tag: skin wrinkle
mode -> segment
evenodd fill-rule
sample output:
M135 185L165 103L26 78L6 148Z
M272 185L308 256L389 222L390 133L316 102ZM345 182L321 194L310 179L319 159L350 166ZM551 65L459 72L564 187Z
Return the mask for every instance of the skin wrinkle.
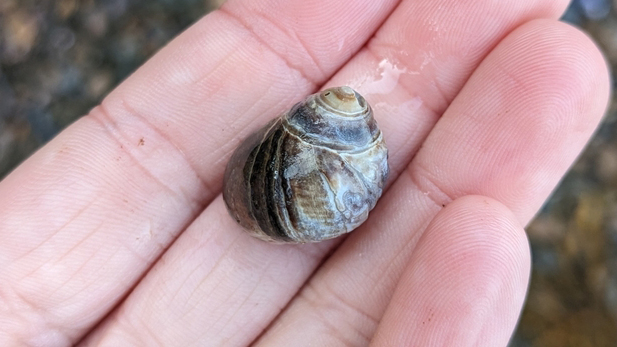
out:
M265 40L260 36L256 34L254 30L242 18L227 10L226 6L222 6L217 12L222 14L232 23L234 23L248 32L265 48L278 58L282 60L290 70L300 74L303 80L307 82L310 87L309 90L313 91L323 82L324 76L319 76L314 79L307 76L304 70L300 67L296 66L289 61L288 57L280 54Z
M429 170L424 168L418 160L414 160L404 171L403 174L407 175L415 187L422 193L424 197L440 209L444 207L453 201L454 197L444 191L437 183L438 180L432 177L432 172ZM462 192L458 192L457 196L463 193Z
M246 295L244 299L236 308L233 313L230 314L227 320L222 326L226 326L233 322L233 319L238 313L247 303L253 296L252 294L261 286L258 286L262 283L263 279L266 275L269 267L272 263L272 261L269 261L267 266L263 270L255 284L253 285L251 290L248 295ZM233 293L229 296L233 298ZM215 324L219 322L218 319ZM240 289L236 289L236 291L238 290Z
M132 332L137 331L145 331L148 338L147 342L141 336L137 338L136 346L139 341L144 345L150 345L151 342L155 342L159 346L165 346L162 340L160 340L158 336L161 333L156 333L138 316L139 324L133 324L127 321L127 327L131 327L134 329L126 329L126 335L134 338L138 337Z
M50 263L58 263L62 258L66 257L78 246L84 242L88 239L99 229L100 229L104 222L101 222L97 228L92 233L88 233L85 237L80 240L73 246L69 249L62 255L59 257L54 256L53 258L49 258L49 260L41 263L41 265L35 268L21 277L20 281L24 281L24 279L31 277L37 272L44 266ZM51 293L53 294L55 292L55 291ZM56 235L58 234L53 234Z
M63 283L59 285L51 292L47 295L50 297L55 296L58 291L62 290L64 285L73 280L77 273L87 265L89 261L85 261L77 270L73 275L66 279ZM79 294L88 289L92 283L97 281L97 279L92 279L89 283L85 283L80 287L82 287L79 291L75 292L75 295ZM72 298L66 298L57 302L58 306L62 306L62 302L63 303L71 299ZM53 316L52 319L46 319L47 324L57 318ZM47 312L47 313L49 317L49 312ZM48 310L43 310L46 311ZM53 315L54 316L58 315Z
M213 190L197 173L180 148L162 131L151 123L143 116L138 113L126 102L123 99L120 104L130 115L142 125L152 130L174 148L180 156L188 165L196 179L199 180L200 190L205 192L205 194L200 194L193 197L183 195L181 191L177 191L165 183L142 164L128 148L128 145L124 145L122 139L127 140L127 144L132 142L123 133L124 131L117 126L116 120L108 110L105 101L86 116L100 125L103 130L108 134L110 139L115 142L130 159L133 164L159 185L174 195L182 197L186 201L188 206L197 206L194 210L199 209L205 203L198 197L212 194Z
M224 85L222 84L215 84L214 88L209 82L225 65L227 63L227 59L220 59L217 64L210 68L208 72L190 83L192 87L200 89L202 85L207 84L208 86L208 94L211 95L215 94L223 89ZM232 57L241 53L241 51L244 47L241 45L235 45L226 55L226 57Z
M310 64L319 72L321 76L327 76L329 75L321 65L318 60L314 55L312 51L308 49L308 46L300 38L295 31L291 30L280 25L276 19L269 18L266 14L259 11L254 11L253 14L260 18L264 20L269 24L277 28L280 32L284 33L286 37L290 39L297 44L310 59ZM254 36L258 36L252 27L247 23L245 23L245 27L250 31L251 31ZM319 82L315 81L313 85L317 86ZM274 48L270 50L274 52Z
M221 287L225 284L223 280L220 280L211 288L209 292L202 296L207 297L211 297L213 293L214 293ZM207 278L204 277L200 283L198 287L195 288L194 293L207 288ZM231 293L227 293L225 297L232 297L240 290L240 286L236 286ZM221 302L220 304L213 309L213 311L217 311L221 306L225 304L225 302ZM214 324L218 323L223 317L221 316L216 320L212 323ZM186 314L190 313L198 307L193 306Z
M300 258L307 259L315 263L319 263L323 261L324 257L328 257L333 249L341 242L341 238L336 238L313 244L290 245L288 254L289 253L293 255L299 254Z
M324 73L314 87L319 86L349 60L370 38L374 31L365 37L362 33L365 27L379 28L382 24L395 9L400 0L395 1L380 1L371 3L364 1L340 8L333 3L327 3L309 7L298 4L298 10L302 15L314 18L311 27L307 28L304 22L299 22L297 14L291 13L283 19L276 17L269 19L267 14L271 13L272 7L277 8L282 1L274 1L267 6L255 6L251 3L244 6L244 11L236 10L238 18L243 14L256 13L270 25L278 29L284 37L273 42L280 44L270 46L275 50L279 50L281 55L287 55L287 60L293 62L297 60L308 67L303 73L308 76L321 72ZM366 16L363 26L356 20L346 27L346 35L337 40L334 32L328 31L326 35L322 32L314 29L329 26L332 21L325 21L324 9L330 9L330 12L342 10L345 15L339 15L345 24L351 18L362 17L362 10ZM247 24L257 35L263 37L272 32L268 26L253 20L247 20ZM289 52L289 47L302 46L306 54L298 54L299 52ZM348 45L348 40L355 41L364 36L363 44L352 46ZM338 66L330 67L333 57L341 58L341 62ZM314 49L310 50L307 42L314 42ZM304 31L308 34L306 40L301 38ZM381 2L382 10L374 5ZM283 28L295 28L298 23L296 30L280 29ZM224 10L229 10L232 6L227 7L223 6ZM290 10L283 5L285 11ZM309 54L308 61L304 59ZM253 16L245 16L250 19ZM337 46L336 51L333 46Z
M90 282L85 283L79 291L75 292L75 294L78 294L90 289L91 285L100 280L95 277L88 281ZM103 262L98 268L93 270L94 273L97 273L100 269L105 267L107 263ZM119 251L117 250L110 254L111 255L107 258L109 259L114 258L112 257L116 256ZM71 299L72 298L67 298L64 300L59 302L60 304L65 302Z
M313 54L308 48L308 46L303 40L298 37L297 33L293 32L292 33L295 40L302 48L307 54L310 58L313 64L317 69L322 76L328 76L324 69L320 66L319 62Z
M78 291L74 292L74 295L79 295L85 291L89 291L93 286L100 279L94 277L88 281L89 282L84 283ZM83 326L80 324L73 324L71 327L75 330L73 334L71 334L71 340L77 339L83 332L83 330L88 328L88 325ZM65 323L63 324L56 324L55 327L56 327L58 331L60 327L64 328L63 331L67 331L66 327L69 324ZM66 302L72 299L67 297L63 300L57 302L58 306L62 306ZM101 263L100 267L99 267L91 272L97 273L101 268L105 267L105 263ZM115 251L107 258L109 259L113 258L119 251ZM55 291L49 295L52 295L62 288L64 284L63 285L54 290ZM85 267L88 263L87 261L80 267ZM48 326L54 326L53 324L48 324ZM45 322L51 321L50 319Z
M94 321L88 315L94 316L98 315L95 309L94 311L88 312L88 314L80 317L81 319L79 324L75 324L71 325L71 329L66 329L67 323L51 325L53 328L55 325L57 331L62 331L62 334L67 337L67 341L78 341L83 335L86 330L90 328L89 321ZM99 280L95 278L82 287L79 291L75 292L75 294L80 294L87 290L90 290L91 285ZM59 302L60 305L67 301L71 300L71 297ZM114 256L118 252L114 252L110 258ZM68 337L70 335L70 340Z
M392 276L400 271L396 269L400 269L406 259L406 254L412 254L423 234L431 221L431 219L427 218L422 227L418 229L418 233L410 233L408 239L401 243L402 245L395 253L391 260L385 264L383 274L385 274L389 277L396 277L392 279L392 289L393 290L398 280L398 276ZM439 207L434 213L436 214L444 207ZM377 287L374 287L370 293L377 291ZM382 318L380 317L377 321L378 321ZM379 281L373 281L376 283Z
M52 319L50 319L51 313L46 310L42 310L39 306L32 302L18 291L13 288L13 293L20 301L20 302L25 304L31 309L27 312L36 312L35 316L40 318L44 321L42 329L36 329L39 330L47 331L47 335L54 335L57 339L57 334L65 341L71 341L72 337L62 329L63 325L59 323L54 323ZM23 315L23 306L17 311L15 315L32 324L32 320L27 318ZM22 345L30 345L29 340L30 340L26 335L25 337L19 336L18 339ZM36 324L40 326L42 324Z
M326 285L319 288L314 285L310 280L306 285L299 295L298 299L317 309L311 312L322 318L319 320L326 325L332 336L350 346L356 346L353 342L345 339L343 332L347 330L337 326L337 322L332 320L340 315L344 316L352 312L353 316L358 316L368 320L370 324L377 326L380 320L372 316L351 304L334 290ZM332 298L332 300L328 300L329 304L326 310L319 310L321 298ZM371 340L352 325L348 324L354 330L356 330L357 334L367 342ZM330 311L335 311L335 314L326 314ZM324 294L322 291L326 291Z
M508 66L504 66L504 62L498 62L493 65L497 68L497 70L501 75L501 77L506 79L512 82L513 86L510 87L506 90L515 90L524 91L529 88L525 88L530 84L535 85L534 81L524 81L517 75L521 71L513 72L509 70ZM480 119L477 120L480 121Z
M351 341L347 339L342 335L340 330L328 323L326 323L328 327L329 329L330 327L330 332L329 336L336 338L334 339L342 343L342 346L350 347L354 347L358 346Z
M76 243L67 250L56 260L60 262L63 258L67 257L72 253L80 246L82 245L88 240L92 237L101 229L104 224L104 222L100 222L98 226L93 229L92 232L87 233L87 234ZM80 268L84 266L86 262L83 263ZM50 293L50 296L54 294L55 292ZM61 284L64 285L65 283Z
M7 231L11 234L5 235L6 239L10 239L12 237L19 237L20 230L19 226L23 227L23 224L18 226L18 222L19 218L12 217L14 218L9 217L9 221L5 220L0 220L0 223L4 222L4 230L1 232ZM28 191L27 190L26 195L32 198L18 200L12 202L13 205L20 204L29 203L34 204L34 208L36 209L40 208L41 203L40 201L41 197L33 196L35 195ZM48 205L50 200L54 200L57 198L62 198L64 191L60 191L59 188L44 196L45 200L46 199L43 205ZM13 251L15 253L15 249L39 248L41 246L40 244L34 245L28 245L27 239L25 243L20 242L19 245L12 244L8 250L9 252ZM58 221L54 220L50 221L46 221L50 227L56 224L61 223L66 223L66 218L62 218L62 220ZM11 260L11 261L7 258L4 263L7 264L6 268L9 268L17 263L17 260ZM51 235L46 235L43 237L50 238L58 231L49 233ZM32 220L28 220L28 223L32 223ZM38 215L35 219L39 219ZM19 259L24 257L21 255ZM10 233L15 230L15 233ZM25 215L23 212L20 214ZM72 217L68 217L69 219Z
M337 324L331 322L331 320L324 310L315 310L311 312L319 317L321 322L330 333L329 335L333 337L342 343L347 346L353 346L352 341L347 340L343 334L341 334L341 329L335 325ZM299 299L304 300L309 306L318 307L320 306L317 300L318 296L317 294L315 298L311 298L309 294L311 293L318 294L317 289L311 287L314 285L309 280L304 287L308 290L303 290L299 292ZM257 340L256 346L262 345L264 344ZM332 309L330 306L328 309Z
M221 265L226 259L226 255L232 252L234 247L238 241L239 236L233 240L217 260L207 274L203 276L199 284L197 284L193 290L187 298L187 302L190 302L195 295L200 294L199 292L207 286L207 281L213 273L215 273L217 269L219 269ZM211 289L213 290L204 296L210 297L212 293L216 288ZM191 310L195 309L195 307L192 307ZM187 275L187 279L189 278Z
M338 238L329 240L316 244L309 245L312 247L305 247L308 245L292 245L290 248L309 259L313 259L313 263L322 263L331 256L331 250L336 248L348 235L347 234ZM290 297L288 301L278 305L276 309L277 313L273 317L264 327L262 331L255 335L254 339L250 344L251 346L260 341L262 337L272 326L290 305L294 299L302 295L302 291L298 291ZM306 283L310 283L309 279L313 277L314 273L307 275ZM319 253L312 250L324 248ZM278 280L276 283L281 284Z
M173 295L169 296L169 301L174 302L178 295L180 295L181 290L190 279L196 273L200 270L201 265L196 265L185 277L182 282L175 286ZM191 300L195 293L202 285L197 285L195 289L190 293L185 301L187 305ZM215 263L214 267L218 266L222 258L218 258L220 259ZM211 269L210 273L213 271ZM227 253L227 251L224 252ZM203 279L202 282L203 284Z
M320 291L315 285L309 285L308 288L312 288L317 298L322 297L320 298L328 297L333 298L330 301L332 305L328 308L331 310L336 307L336 311L344 316L356 316L361 318L367 324L377 328L381 317L374 317L367 312L363 311L361 307L357 307L336 292L333 288L326 284L322 288L321 290L325 290L325 294ZM349 329L355 332L355 335L360 336L367 344L370 340L370 337L358 326L353 325L350 320L346 325L348 330ZM336 322L331 323L332 329L335 329L337 334L343 339L344 334L342 327L336 327ZM358 343L351 343L350 345L354 346Z
M10 262L13 264L19 263L29 256L39 248L51 240L55 236L62 231L71 224L78 218L95 203L96 200L91 200L89 203L79 210L72 216L59 228L54 232L49 233L47 237L29 250L25 253L14 259Z
M240 142L253 131L257 131L261 120L258 118L252 118L245 125L240 127L243 129L253 129L244 136L237 136L231 141L226 141L219 147L215 149L214 153L219 152L222 154L212 164L213 167L220 166L224 167ZM231 123L229 123L228 129L233 130L236 123L240 122L239 118L232 117ZM242 113L250 114L253 109L257 107L257 103L254 103ZM219 188L217 192L222 184L222 175L217 181L217 185ZM272 90L272 85L269 85L264 94L269 94L268 92ZM277 104L271 108L277 109L279 105ZM278 104L283 104L283 99Z
M258 116L248 120L247 124L241 124L247 121L243 116L238 117L231 115L224 126L223 131L228 130L232 132L237 131L239 134L232 139L224 141L213 148L213 155L218 158L210 165L215 168L217 163L226 163L240 141L252 131L259 128L253 125L262 121ZM253 102L239 114L242 115L251 114L253 110L261 106L260 101L264 99L261 96L257 101ZM282 109L283 106L290 103L290 98L283 97L276 101L276 103L269 108L273 109ZM218 193L222 184L222 171L218 178L213 180L217 182L210 185L216 185L217 189L212 191L213 194ZM276 86L270 82L264 90L260 93L264 95L269 95L269 93ZM208 109L209 102L203 102L198 106L204 109ZM273 112L272 117L277 116ZM209 96L213 96L210 91ZM216 156L217 153L221 153L220 155ZM297 87L303 89L305 87Z
M227 317L225 325L220 323L223 319L225 315L220 315L217 319L209 322L211 326L221 326L226 327L228 323L232 320L233 316L231 317ZM235 337L228 334L228 336L215 336L214 340L222 341L227 340L231 340ZM240 286L236 286L231 292L227 294L226 298L231 298L235 296L235 294L241 290ZM205 297L210 297L210 294L216 291L216 289L222 285L223 281L219 281ZM219 311L221 307L229 300L225 300L215 307L212 311L215 312ZM187 315L193 312L198 307L193 307L184 314ZM236 312L238 311L248 298L245 298L242 304L236 307ZM203 331L199 337L208 336L208 331ZM213 339L206 339L209 340L213 340Z
M338 294L326 281L324 286L320 290L316 287L312 285L309 285L308 288L312 288L317 297L327 297L329 296L334 298L333 303L336 304L342 304L343 309L337 309L341 313L350 311L358 315L367 319L376 326L380 319L379 317L374 317L367 312L363 311L360 307L355 307L350 303L343 296ZM322 289L325 293L321 292Z
M38 330L46 332L46 336L51 332L55 332L59 333L66 338L67 341L74 340L79 336L80 332L78 331L71 334L66 332L72 329L66 329L67 325L64 323L53 323L55 319L59 321L59 317L48 310L28 299L18 291L14 293L25 303L31 308L30 311L43 320L44 326ZM71 281L75 275L80 272L79 270L85 267L88 263L86 260L74 273L61 284L56 286L56 288L51 292L46 294L47 297L51 297L64 287L66 283ZM62 256L60 258L66 257L75 249L93 235L100 229L103 224L102 222L97 229L96 229L81 240ZM90 282L83 285L81 289L73 294L76 295L88 289L92 283L98 281L94 277ZM42 265L22 278L23 279L31 276L41 268L46 263L42 263ZM57 306L61 307L64 302L72 298L67 298L64 300L57 302ZM77 325L72 325L72 328L77 328ZM101 263L101 267L105 266L105 263ZM86 327L78 329L81 330L86 329L84 328ZM111 255L115 255L117 251Z

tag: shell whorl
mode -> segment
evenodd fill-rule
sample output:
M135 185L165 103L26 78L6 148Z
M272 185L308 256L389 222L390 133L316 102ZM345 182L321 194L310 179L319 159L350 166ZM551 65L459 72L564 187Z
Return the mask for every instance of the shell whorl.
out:
M364 221L380 196L388 174L387 151L383 138L372 115L372 110L363 97L349 87L336 87L311 95L246 139L233 154L226 171L223 191L228 210L235 220L254 235L265 240L279 242L315 242L335 237L352 230Z
M372 115L372 110L363 97L349 87L332 88L310 96L303 102L296 104L290 111L283 115L286 125L290 131L309 143L324 146L336 150L348 150L353 151L366 146L375 141L380 134L380 132Z

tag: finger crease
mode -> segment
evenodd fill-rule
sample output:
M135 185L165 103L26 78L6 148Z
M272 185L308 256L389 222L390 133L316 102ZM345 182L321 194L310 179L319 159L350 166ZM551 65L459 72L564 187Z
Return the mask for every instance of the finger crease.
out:
M319 79L310 79L302 69L294 64L285 56L276 51L268 42L255 32L245 20L229 11L223 5L218 11L229 18L229 20L236 23L252 35L260 44L271 52L277 57L282 60L289 69L298 73L301 77L304 80L315 88L322 83ZM313 56L308 54L309 58L312 60L312 64L318 68L321 71ZM270 22L273 21L266 19Z
M122 101L122 107L131 115L135 117L138 121L154 131L159 136L160 136L172 145L178 152L183 159L187 162L190 169L198 180L201 187L200 191L205 189L205 193L195 194L192 198L188 193L181 190L177 191L162 181L141 163L129 149L127 145L123 142L121 132L114 119L104 102L87 115L89 118L99 123L102 127L119 146L122 150L141 171L156 182L161 186L174 195L181 196L186 200L190 202L188 206L199 206L201 209L206 202L199 200L199 197L208 196L215 196L214 192L198 174L192 165L186 158L184 154L168 137L155 127L142 116L132 108L124 101Z
M442 208L454 200L452 196L439 187L435 180L430 172L422 167L417 161L413 161L408 168L403 171L407 174L411 181L410 183L414 185L416 190L420 191L424 196L438 207Z
M302 296L313 308L315 313L321 318L320 321L332 332L332 336L349 346L353 346L357 344L345 337L340 326L341 321L337 321L335 325L330 319L331 315L327 315L323 308L333 309L341 314L345 317L352 317L352 314L363 318L375 328L380 320L352 304L345 298L325 284L318 287L310 281L306 288L303 292ZM364 339L364 344L368 344L370 337L366 333L362 327L366 322L359 323L353 318L346 318L345 322L351 330ZM310 292L313 292L316 297L311 298ZM372 331L375 329L370 329L367 331ZM307 294L306 290L310 291Z

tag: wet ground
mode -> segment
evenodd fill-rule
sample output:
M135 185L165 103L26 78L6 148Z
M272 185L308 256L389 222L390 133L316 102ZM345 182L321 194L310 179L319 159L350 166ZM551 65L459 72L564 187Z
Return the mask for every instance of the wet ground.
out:
M116 85L168 41L220 2L212 0L59 0L55 1L31 0L0 0L0 178L64 127L91 109ZM512 341L511 346L617 346L617 104L613 101L601 127L588 147L528 229L532 247L533 271L529 296L519 327ZM601 45L614 71L617 64L617 13L611 0L575 0L563 19L586 30Z

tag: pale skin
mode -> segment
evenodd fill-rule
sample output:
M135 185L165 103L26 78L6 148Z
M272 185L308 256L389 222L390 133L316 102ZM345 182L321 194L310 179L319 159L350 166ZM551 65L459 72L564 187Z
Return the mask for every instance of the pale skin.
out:
M592 135L606 107L609 91L607 66L597 48L581 31L557 21L568 4L561 0L520 0L516 1L382 0L232 0L185 31L116 89L101 104L46 145L0 182L0 345L62 346L71 344L117 346L121 345L330 346L495 346L506 345L514 329L524 301L530 270L529 246L524 229ZM327 86L350 85L362 93L368 82L379 80L386 68L397 70L397 77L383 94L373 87L365 97L373 106L390 151L391 175L387 190L366 223L347 237L308 245L274 245L249 237L227 214L220 194L225 163L240 140L308 94Z

